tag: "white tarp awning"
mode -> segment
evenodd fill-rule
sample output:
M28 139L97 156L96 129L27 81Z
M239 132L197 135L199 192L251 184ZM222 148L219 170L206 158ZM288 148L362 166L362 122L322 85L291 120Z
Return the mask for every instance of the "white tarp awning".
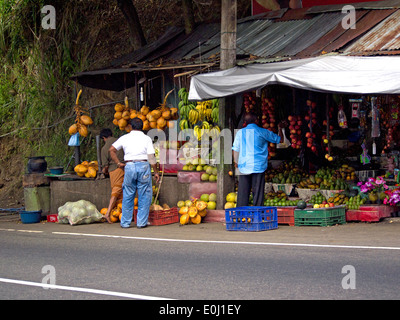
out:
M377 56L371 57L349 56L323 56L320 57L264 64L253 64L212 73L196 75L191 80L189 94L189 100L205 100L224 97L263 87L269 84L280 84L313 91L347 93L364 94L400 94L400 56Z

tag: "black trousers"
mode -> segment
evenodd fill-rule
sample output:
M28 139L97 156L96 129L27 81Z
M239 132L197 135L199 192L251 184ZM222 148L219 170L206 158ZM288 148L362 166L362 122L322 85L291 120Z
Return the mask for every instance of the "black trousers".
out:
M239 175L238 184L237 203L236 207L248 206L249 202L250 190L253 194L253 206L263 206L264 200L265 176L265 172L262 173L255 173L247 175Z

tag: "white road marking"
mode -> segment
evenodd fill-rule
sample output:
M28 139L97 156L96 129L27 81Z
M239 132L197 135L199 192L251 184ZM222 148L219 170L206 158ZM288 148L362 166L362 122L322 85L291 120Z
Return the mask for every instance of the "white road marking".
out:
M66 235L77 236L96 237L111 238L130 239L137 240L154 241L173 242L185 242L196 243L219 244L228 244L251 245L280 246L308 247L329 248L356 249L364 249L387 250L400 250L400 247L373 246L365 246L343 245L330 245L318 244L296 243L283 243L263 242L241 241L234 241L212 240L202 240L180 239L157 238L147 237L121 236L116 235L94 234L80 233L58 232L51 232L54 234Z
M142 295L112 291L103 290L86 288L67 286L56 285L19 280L0 278L0 282L16 284L20 285L40 287L45 288L62 290L80 292L96 294L101 295L114 296L122 298L126 298L142 300L173 300L173 299L151 296Z
M150 241L175 242L203 243L212 244L225 244L248 245L280 246L305 247L328 248L354 249L387 250L400 250L400 247L380 246L372 246L350 245L331 245L319 244L297 243L282 243L266 242L244 241L235 241L213 240L180 239L158 238L146 237L124 236L118 235L96 234L81 233L65 232L52 232L52 234L68 235L73 236L82 236L91 237L123 239ZM43 231L26 230L4 229L0 229L0 231L15 231L22 232L43 233Z

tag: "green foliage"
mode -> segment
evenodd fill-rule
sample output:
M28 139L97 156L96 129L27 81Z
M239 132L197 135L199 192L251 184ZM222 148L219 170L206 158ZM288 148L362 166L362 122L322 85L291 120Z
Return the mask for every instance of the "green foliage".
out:
M0 0L0 65L4 67L0 68L0 136L18 137L26 141L26 148L20 151L20 156L43 155L53 155L58 163L64 165L70 161L66 155L73 153L73 149L67 146L69 137L67 130L69 123L63 120L71 116L74 97L73 83L69 79L71 75L77 71L77 66L82 67L84 63L79 59L74 46L74 39L78 38L79 29L84 20L80 21L80 15L76 1L59 2L51 1L57 10L57 25L56 30L45 30L41 28L41 9L45 4L43 0Z

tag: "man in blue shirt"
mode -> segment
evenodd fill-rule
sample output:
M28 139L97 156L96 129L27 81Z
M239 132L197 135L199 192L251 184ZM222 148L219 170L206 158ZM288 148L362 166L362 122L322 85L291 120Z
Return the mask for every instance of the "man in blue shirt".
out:
M248 206L250 191L251 189L253 193L253 202L254 206L262 206L264 201L265 172L268 165L268 144L273 143L278 144L283 138L282 129L283 123L278 124L278 135L269 130L262 128L257 125L257 115L248 112L244 117L244 121L246 126L238 131L235 137L232 149L234 162L240 173L239 177L237 203L237 207L244 206Z

